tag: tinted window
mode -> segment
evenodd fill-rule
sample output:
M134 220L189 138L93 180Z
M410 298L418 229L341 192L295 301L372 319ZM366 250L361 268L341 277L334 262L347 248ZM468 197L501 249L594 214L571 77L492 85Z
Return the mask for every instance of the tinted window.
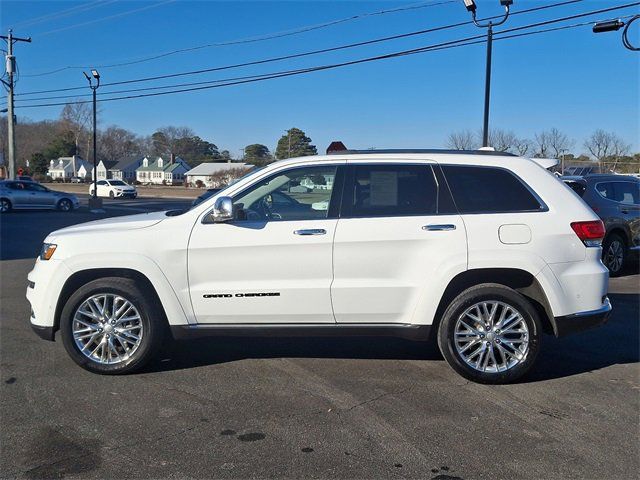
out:
M531 211L540 210L542 206L521 180L507 170L499 168L485 167L451 166L443 166L442 168L460 213L486 213Z
M97 182L97 185L107 185L107 182L103 180L101 180Z
M576 193L581 197L583 196L586 189L585 185L579 182L573 181L565 181L565 184L568 186Z
M319 219L328 218L330 203L337 171L337 167L333 166L294 168L274 175L258 182L234 198L233 202L237 215L237 220L260 221L277 221Z
M417 215L428 215L437 213L437 187L431 167L427 165L402 165L355 165L354 170L354 182L350 185L352 189L350 203L346 208L351 210L350 216L357 217L388 216Z
M614 182L615 200L623 204L628 205L636 205L640 204L640 183L634 182Z
M595 188L598 193L604 198L614 201L615 199L615 195L613 183L609 182L603 182L597 184Z
M27 190L33 191L44 192L48 191L49 190L45 187L35 183L25 183L24 185Z

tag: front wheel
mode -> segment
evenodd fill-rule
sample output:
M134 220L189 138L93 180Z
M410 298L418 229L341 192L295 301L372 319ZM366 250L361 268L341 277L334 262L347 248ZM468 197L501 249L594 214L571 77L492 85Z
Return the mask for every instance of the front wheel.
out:
M115 196L113 191L110 191L109 194L110 199L114 199Z
M540 347L541 326L535 310L525 297L510 288L496 284L484 284L467 289L454 299L445 312L438 333L438 342L441 352L448 363L457 373L474 382L492 384L501 384L513 382L529 371L534 362Z
M58 202L57 209L60 211L64 212L68 212L72 210L73 209L73 205L71 201L67 199L63 199Z
M70 356L79 366L93 372L103 374L119 374L130 373L143 367L153 356L161 344L164 333L164 318L155 306L140 289L135 281L125 278L111 277L92 281L82 287L72 295L66 303L61 316L61 332L64 346Z

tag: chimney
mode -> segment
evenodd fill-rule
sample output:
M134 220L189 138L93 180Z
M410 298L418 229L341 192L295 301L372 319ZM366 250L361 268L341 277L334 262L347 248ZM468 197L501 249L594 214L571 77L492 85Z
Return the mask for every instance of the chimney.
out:
M72 155L72 161L73 175L74 177L77 176L76 159L76 154Z
M175 155L176 154L172 153L170 155L170 165L172 165L175 161Z

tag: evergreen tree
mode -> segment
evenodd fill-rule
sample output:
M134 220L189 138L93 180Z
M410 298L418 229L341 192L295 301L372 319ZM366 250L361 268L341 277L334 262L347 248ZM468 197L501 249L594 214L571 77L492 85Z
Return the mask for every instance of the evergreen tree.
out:
M276 158L280 159L296 157L308 156L317 154L317 150L316 146L311 144L311 138L307 137L304 131L294 127L288 130L286 134L279 139L276 150Z

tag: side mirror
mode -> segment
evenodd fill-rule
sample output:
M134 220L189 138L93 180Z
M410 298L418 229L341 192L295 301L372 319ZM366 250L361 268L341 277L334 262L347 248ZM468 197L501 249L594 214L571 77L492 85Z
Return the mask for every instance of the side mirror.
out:
M233 219L233 202L231 197L224 196L216 199L213 210L211 214L211 217L214 223L226 222Z

